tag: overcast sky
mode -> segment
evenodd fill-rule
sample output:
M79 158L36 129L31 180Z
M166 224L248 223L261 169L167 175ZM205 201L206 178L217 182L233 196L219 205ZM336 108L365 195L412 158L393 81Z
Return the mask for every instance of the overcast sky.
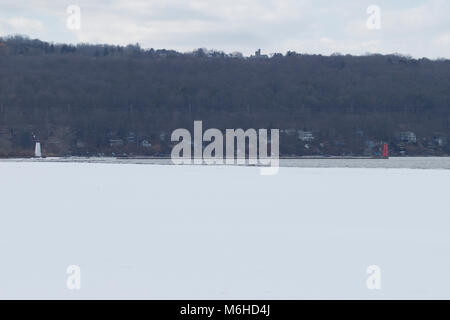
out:
M344 0L338 1L326 0L109 0L75 0L71 1L31 0L0 0L0 35L22 34L47 41L71 43L81 42L119 44L140 43L143 48L163 48L190 51L197 48L217 49L227 52L239 51L247 55L260 48L265 53L284 52L291 50L303 53L314 53L329 54L336 52L353 54L378 53L397 53L408 54L414 57L450 58L450 0ZM78 5L81 9L81 30L71 30L65 25L68 18L67 9L68 5ZM371 15L366 12L369 5L377 5L381 10L381 29L369 29L366 22Z

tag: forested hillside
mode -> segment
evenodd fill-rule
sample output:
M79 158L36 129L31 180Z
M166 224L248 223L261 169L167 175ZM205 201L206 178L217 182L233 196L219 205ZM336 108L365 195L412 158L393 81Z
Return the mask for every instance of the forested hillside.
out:
M190 53L179 53L171 50L141 49L139 45L119 46L82 44L75 46L49 43L20 37L0 38L0 156L27 156L33 151L33 140L39 139L47 153L56 155L107 154L161 154L170 152L170 133L175 127L191 128L194 120L203 120L204 127L231 128L279 128L287 131L280 138L281 153L290 155L331 154L365 154L376 152L380 142L389 142L394 154L449 154L449 147L446 140L450 133L450 60L414 59L400 55L334 56L308 55L293 52L245 57L237 53L231 54L200 49ZM305 142L285 129L305 130L314 134L314 140ZM401 132L412 132L418 137L416 141L398 139Z

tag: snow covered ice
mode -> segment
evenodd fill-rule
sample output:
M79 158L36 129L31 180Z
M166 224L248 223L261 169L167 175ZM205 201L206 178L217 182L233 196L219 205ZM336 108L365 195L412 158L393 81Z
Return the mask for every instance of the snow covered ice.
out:
M142 165L137 164L1 162L0 269L0 298L52 298L71 299L94 298L203 299L254 299L355 298L369 299L388 298L450 298L450 219L448 191L450 170L323 168L281 168L276 176L261 176L257 167ZM366 286L366 268L377 264L381 269L381 290L368 290ZM78 265L81 269L81 290L68 290L66 269L69 265Z

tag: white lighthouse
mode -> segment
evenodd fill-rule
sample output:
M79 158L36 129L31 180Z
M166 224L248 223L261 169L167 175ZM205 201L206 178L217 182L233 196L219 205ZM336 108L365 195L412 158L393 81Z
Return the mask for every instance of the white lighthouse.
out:
M40 157L38 158L42 157L41 151L41 147L40 142L36 142L35 149L35 157Z

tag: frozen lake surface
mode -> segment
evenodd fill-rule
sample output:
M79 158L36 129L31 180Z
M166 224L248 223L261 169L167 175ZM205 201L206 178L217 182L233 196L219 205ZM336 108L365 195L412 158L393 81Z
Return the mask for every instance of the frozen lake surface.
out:
M422 169L450 169L450 157L392 157L388 159L335 159L337 158L311 159L306 158L300 159L280 159L280 167L287 167L314 168L399 168ZM172 165L171 159L157 158L149 159L137 158L133 159L106 157L92 157L88 158L80 157L64 157L62 158L24 159L0 159L0 163L3 162L64 162L87 163L99 163L140 164L163 165Z
M92 298L208 299L399 298L450 298L450 217L448 191L450 170L432 170L349 168L311 168L283 167L275 176L260 176L258 168L230 166L182 166L97 163L29 162L1 161L0 270L0 298L54 298L69 299ZM381 269L381 290L368 290L366 286L366 268L377 264ZM68 290L66 269L70 264L81 267L81 290ZM368 160L392 164L398 160Z

